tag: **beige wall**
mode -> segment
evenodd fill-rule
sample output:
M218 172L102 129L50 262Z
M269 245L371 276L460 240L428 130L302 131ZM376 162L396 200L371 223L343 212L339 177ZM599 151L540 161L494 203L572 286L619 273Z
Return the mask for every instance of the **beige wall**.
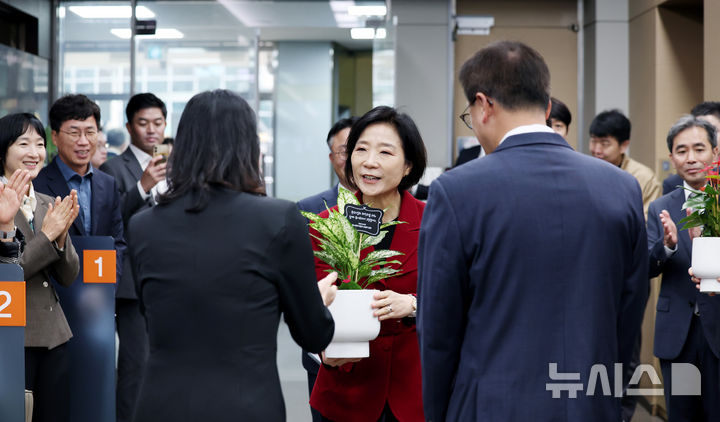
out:
M372 52L361 52L355 54L355 92L354 113L358 116L362 115L372 109Z
M661 180L674 171L669 165L665 137L672 124L681 116L688 113L693 106L703 100L703 28L701 14L694 8L672 9L660 6L648 9L637 15L630 17L630 117L633 124L632 139L632 156L654 169Z
M372 107L372 52L368 51L350 52L346 50L336 47L335 54L336 77L338 78L337 85L337 91L338 105L342 106L349 107L352 115L359 116L369 111Z
M496 22L489 36L466 35L458 36L455 45L455 73L453 115L458 116L466 107L467 101L457 80L457 74L463 63L478 50L492 42L502 40L514 40L523 42L538 50L546 60L551 73L551 94L565 102L573 115L573 123L577 117L577 34L569 29L572 24L577 23L577 5L576 1L559 0L483 2L457 0L457 15L493 15ZM454 138L473 135L458 118L453 120ZM577 135L572 122L568 141L572 147L577 148ZM453 152L457 149L454 145Z
M715 101L720 100L720 79L718 76L718 69L720 69L720 44L717 42L706 42L704 45L704 75L704 100L711 101ZM720 20L720 1L716 0L704 0L704 40L720 40L720 25L717 24Z

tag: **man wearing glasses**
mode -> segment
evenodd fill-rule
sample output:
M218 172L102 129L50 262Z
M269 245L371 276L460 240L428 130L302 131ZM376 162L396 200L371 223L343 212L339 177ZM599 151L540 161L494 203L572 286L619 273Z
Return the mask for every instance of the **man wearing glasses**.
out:
M100 120L100 108L85 95L65 95L52 105L49 113L52 139L58 150L58 154L49 165L42 169L33 183L36 190L54 197L68 195L73 188L77 191L80 212L69 231L71 237L82 236L110 236L114 238L117 255L117 267L118 281L122 270L122 256L126 248L123 233L122 219L119 211L120 197L114 178L95 169L90 162L97 147L98 128Z
M648 253L640 187L629 173L574 151L563 138L545 124L550 111L550 72L540 53L522 43L505 41L488 45L463 64L458 76L469 104L467 121L488 156L447 171L432 182L419 234L418 257L418 338L420 347L425 418L431 421L568 421L600 422L621 420L621 399L593 388L584 389L583 383L596 363L607 369L611 386L616 364L628 365L640 326L648 293ZM559 390L570 385L583 391L577 394Z
M122 259L126 249L123 226L120 210L120 194L114 178L93 167L90 161L97 147L98 129L100 122L100 110L97 104L84 95L67 95L55 101L49 112L52 139L58 150L58 154L53 161L40 171L33 184L37 191L55 197L68 195L72 189L77 190L80 213L69 229L70 238L76 239L80 236L109 236L113 238L116 252L116 279L120 280L122 273Z

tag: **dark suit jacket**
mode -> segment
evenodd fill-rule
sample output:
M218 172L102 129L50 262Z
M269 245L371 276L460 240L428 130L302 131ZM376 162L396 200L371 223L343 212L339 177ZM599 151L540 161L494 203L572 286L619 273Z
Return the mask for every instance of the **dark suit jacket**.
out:
M310 212L317 214L325 210L327 203L327 208L331 208L337 205L338 185L337 183L332 188L301 200L297 202L298 210ZM304 369L314 374L317 374L320 365L304 351L302 353L302 362Z
M676 174L672 174L663 180L662 186L663 190L663 195L671 192L677 189L677 186L683 184L683 180L680 176Z
M423 374L423 396L426 419L433 421L620 421L621 413L620 399L603 396L599 387L590 398L583 391L576 397L553 398L545 385L551 382L549 364L555 362L559 372L579 373L585 382L594 363L604 364L613 385L613 363L629 363L648 297L647 248L641 189L631 174L600 160L575 152L559 134L531 133L509 136L492 154L444 173L432 183L421 227L419 243L418 328Z
M18 211L15 217L15 224L25 237L26 243L20 262L26 282L26 308L25 347L46 347L50 349L66 342L73 336L61 307L51 277L63 286L70 286L77 276L79 269L79 260L69 236L67 236L63 251L58 251L41 230L43 221L49 205L54 199L36 191L37 204L33 222L34 232L22 212Z
M73 223L69 231L71 236L113 236L116 253L117 277L118 283L121 282L123 258L126 252L126 245L123 234L123 224L120 212L120 196L114 178L95 168L91 181L91 233L87 233L79 216ZM69 194L70 190L58 166L56 157L52 162L41 170L33 183L35 189L52 197L60 196L62 198ZM117 291L121 290L119 286Z
M649 207L648 218L649 276L654 277L662 274L661 288L658 299L655 327L654 353L658 358L672 360L678 356L686 342L696 303L698 304L703 331L711 349L716 356L720 358L720 296L711 297L698 291L688 275L688 269L691 265L691 241L687 230L682 230L682 225L678 225L678 249L671 257L667 258L664 250L663 241L664 234L659 215L662 210L667 210L676 224L687 214L681 207L685 201L685 190L676 189L670 193L663 196L652 202Z
M128 147L121 155L105 162L99 169L115 178L120 195L120 210L125 230L125 238L129 244L131 241L127 229L130 218L136 213L140 211L151 207L152 203L150 199L143 199L137 187L137 183L141 178L143 171L132 150ZM127 299L136 299L137 295L134 289L134 283L132 276L131 264L128 259L124 259L122 274L122 278L118 288L117 297Z
M358 362L337 367L321 366L309 403L329 420L348 422L375 421L379 419L386 403L390 406L395 417L403 421L424 421L422 409L422 385L417 337L415 324L403 324L398 318L382 321L379 336L370 342L370 356ZM370 289L389 290L402 294L416 294L418 269L417 243L419 230L425 204L406 191L402 195L402 201L397 220L405 222L396 226L390 248L405 254L392 258L401 262L391 267L402 269L401 275L383 280L371 285ZM316 277L324 277L329 266L315 257ZM361 255L361 260L375 249L369 246ZM319 242L313 238L313 248L320 251ZM328 215L327 210L319 215L325 219ZM362 194L358 191L357 195L362 203ZM320 236L319 232L313 231L316 236Z
M472 147L464 149L460 151L455 163L454 167L460 166L460 165L478 158L481 151L481 145L477 145Z
M326 210L326 203L328 208L331 208L337 205L338 185L337 183L332 188L312 196L303 199L297 202L298 209L316 214Z
M158 205L133 217L129 226L131 259L148 327L150 354L138 399L135 421L285 421L285 413L276 364L277 330L282 312L293 337L303 349L317 353L325 348L333 336L334 324L318 293L313 265L313 257L305 220L292 202L217 188L213 190L208 207L197 213L186 212L189 202L186 196L166 205Z

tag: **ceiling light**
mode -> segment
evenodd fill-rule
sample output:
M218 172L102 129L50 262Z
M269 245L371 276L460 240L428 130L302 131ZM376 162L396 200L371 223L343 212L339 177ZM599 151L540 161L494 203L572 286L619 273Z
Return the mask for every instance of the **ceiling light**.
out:
M387 13L387 7L384 5L370 6L372 5L355 5L348 8L348 14L354 16L385 16Z
M384 28L379 28L376 30L375 37L377 39L385 39L386 37L386 29Z
M329 3L332 10L335 13L341 12L342 13L346 13L349 8L350 7L354 5L354 1L348 1L350 0L343 1L331 0Z
M132 11L131 6L115 5L117 6L69 6L69 10L75 14L85 19L130 18ZM143 19L152 18L156 15L151 10L144 6L137 6L135 10L136 14L136 18Z
M375 36L375 32L374 28L351 28L351 38L354 39L373 39Z
M144 38L167 39L179 39L184 38L184 34L178 30L174 28L157 28L155 35L137 35L137 37ZM131 30L128 28L114 28L109 31L114 35L122 39L130 39L131 35Z

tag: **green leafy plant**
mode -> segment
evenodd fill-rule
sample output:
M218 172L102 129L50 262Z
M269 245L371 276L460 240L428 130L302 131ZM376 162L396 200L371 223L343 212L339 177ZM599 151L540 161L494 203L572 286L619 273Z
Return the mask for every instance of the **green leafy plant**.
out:
M706 172L707 185L699 190L685 188L693 193L683 205L683 209L692 209L693 212L678 222L684 224L683 229L687 229L695 227L702 227L702 237L720 237L720 174L719 176L720 161L716 161L704 169Z
M387 260L392 257L403 255L401 252L389 250L378 250L370 252L364 259L360 259L362 251L381 242L387 233L386 228L403 222L395 221L382 224L380 233L374 237L357 231L345 216L344 211L346 204L361 205L358 200L351 192L340 188L338 196L338 209L328 209L329 214L328 218L322 218L315 214L302 211L302 215L311 221L309 226L317 231L320 235L311 234L319 243L321 250L314 252L315 257L328 264L332 269L325 271L330 272L336 271L342 281L339 285L338 289L363 289L380 280L396 276L401 274L401 270L389 266L393 264L400 264L399 260Z

